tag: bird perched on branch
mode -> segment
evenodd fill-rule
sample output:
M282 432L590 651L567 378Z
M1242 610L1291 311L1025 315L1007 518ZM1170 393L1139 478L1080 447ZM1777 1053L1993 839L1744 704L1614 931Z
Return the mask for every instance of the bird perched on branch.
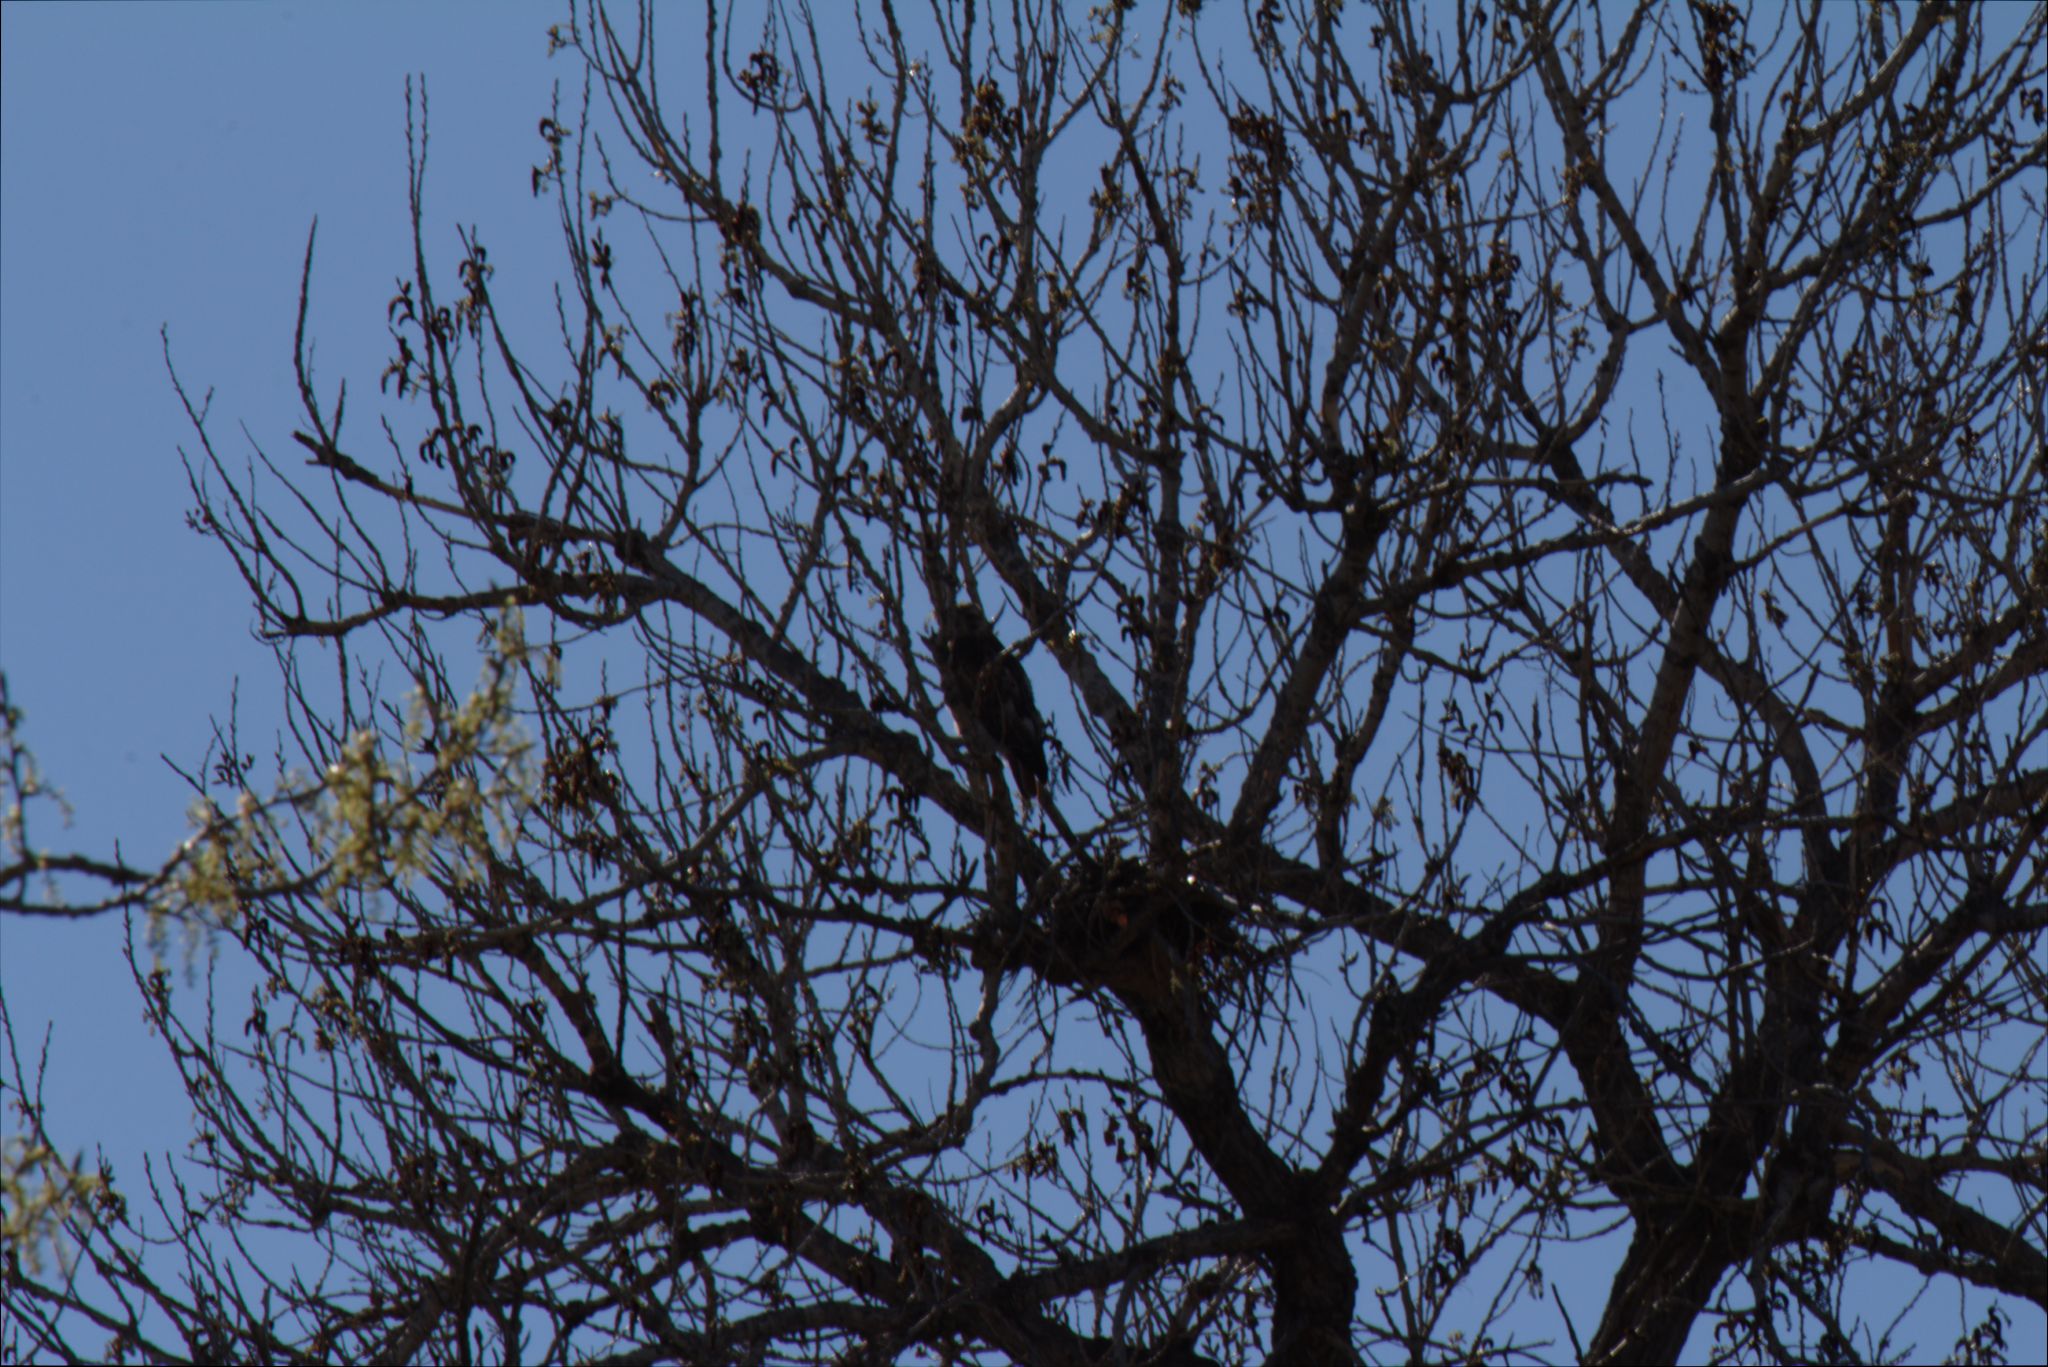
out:
M941 687L965 739L979 738L1006 761L1020 793L1028 801L1043 802L1050 781L1046 755L1047 735L1026 670L1016 655L1004 648L979 610L970 604L942 604L936 615L938 629L926 638L939 670Z

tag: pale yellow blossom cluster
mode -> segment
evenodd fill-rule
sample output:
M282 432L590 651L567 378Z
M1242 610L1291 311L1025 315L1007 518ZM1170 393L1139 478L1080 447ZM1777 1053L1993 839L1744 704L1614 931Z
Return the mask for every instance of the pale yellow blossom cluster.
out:
M113 1190L105 1172L87 1173L75 1161L68 1162L46 1144L13 1135L0 1148L0 1249L19 1260L32 1276L41 1273L43 1248L49 1247L68 1271L70 1247L64 1238L65 1221L78 1207L90 1203L100 1213L118 1219L125 1213L125 1204Z
M505 850L515 841L536 787L528 739L518 719L517 697L522 665L534 664L549 687L559 668L551 652L536 652L526 643L520 611L507 605L488 641L479 685L452 711L436 705L425 690L414 690L398 745L371 728L354 732L317 780L287 780L276 795L265 800L244 789L231 815L209 799L196 804L192 816L198 831L183 847L162 910L195 913L211 924L234 924L250 896L302 889L334 902L348 893L399 887L423 874L440 881L465 882L480 876L494 845ZM279 819L297 812L310 858L291 860Z

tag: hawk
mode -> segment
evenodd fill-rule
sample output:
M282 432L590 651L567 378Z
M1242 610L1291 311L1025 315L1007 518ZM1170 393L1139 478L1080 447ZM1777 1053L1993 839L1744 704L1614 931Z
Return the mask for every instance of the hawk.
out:
M937 630L926 638L937 666L944 695L964 738L978 738L1006 760L1020 794L1028 801L1043 802L1049 782L1046 727L1037 709L1029 677L1020 660L1004 648L980 612L970 604L943 605L936 614Z

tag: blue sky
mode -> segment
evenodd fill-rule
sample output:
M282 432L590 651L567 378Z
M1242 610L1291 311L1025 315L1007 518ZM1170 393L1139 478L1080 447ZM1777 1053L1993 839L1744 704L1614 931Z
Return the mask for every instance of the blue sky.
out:
M553 81L577 78L569 57L548 61L546 34L559 3L483 7L295 4L15 5L0 10L0 170L0 655L30 748L77 813L68 833L43 825L40 842L154 862L186 834L190 792L160 756L194 765L237 688L248 733L266 737L279 720L276 666L249 634L253 615L229 561L183 525L191 500L177 452L191 437L165 369L164 342L195 397L213 388L216 437L233 463L251 452L240 423L275 453L298 422L290 353L300 267L310 223L320 220L314 311L323 379L348 379L367 405L385 352L384 305L410 250L405 212L405 77L425 71L433 103L432 223L453 252L456 222L483 222L500 258L551 265L558 247L553 204L525 193ZM140 1179L139 1154L183 1144L188 1110L143 1024L120 957L125 936L118 921L44 925L9 918L0 929L0 980L27 1046L52 1022L46 1092L69 1144L104 1144L124 1180Z
M291 333L308 226L320 220L312 314L325 392L346 376L366 419L386 352L385 304L410 251L405 213L405 78L425 72L433 102L428 245L454 260L456 224L481 225L496 264L550 277L559 255L555 204L527 193L553 82L573 98L580 73L569 56L548 60L545 27L563 16L561 4L315 6L284 4L7 5L0 17L0 654L30 747L77 812L69 833L42 826L40 844L105 852L118 837L131 861L152 863L187 833L188 788L160 756L195 765L237 688L245 732L266 737L279 721L277 675L268 650L252 640L246 591L219 550L184 527L190 500L177 450L192 439L165 370L164 343L194 396L213 390L214 433L232 464L251 451L240 425L282 461L294 458L288 434L302 424L291 369ZM187 1106L142 1024L122 963L123 928L106 918L86 925L0 922L0 980L26 1046L51 1022L46 1093L62 1137L75 1146L103 1145L125 1180L140 1178L140 1154L183 1145ZM1923 1344L1946 1348L1949 1306L1929 1308L1940 1327ZM2042 1339L2038 1323L2012 1329L2016 1350Z

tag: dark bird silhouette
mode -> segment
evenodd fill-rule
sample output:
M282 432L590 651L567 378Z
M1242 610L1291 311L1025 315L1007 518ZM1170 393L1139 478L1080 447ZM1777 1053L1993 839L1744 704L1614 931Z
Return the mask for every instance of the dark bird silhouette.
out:
M1019 792L1028 801L1043 802L1050 781L1046 755L1047 735L1026 670L1015 655L1006 651L978 609L968 604L948 604L937 611L937 630L926 638L936 661L945 698L966 739L978 732L987 745L1006 760Z

